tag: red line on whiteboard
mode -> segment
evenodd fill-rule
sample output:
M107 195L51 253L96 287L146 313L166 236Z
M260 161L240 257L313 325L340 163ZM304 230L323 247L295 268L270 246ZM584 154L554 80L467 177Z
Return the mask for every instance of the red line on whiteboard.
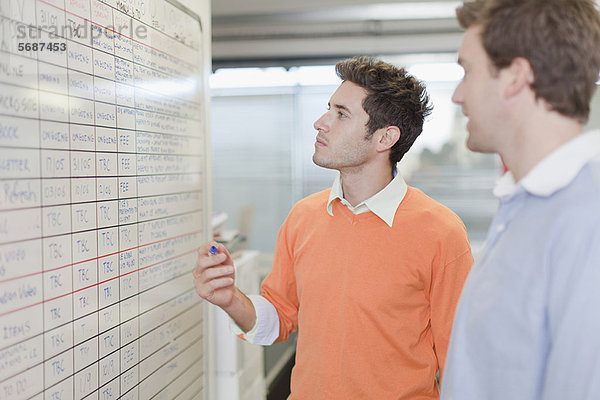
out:
M183 234L174 236L142 245L135 246L130 248L107 254L69 264L54 268L40 271L24 275L6 279L4 280L0 280L0 284L41 274L55 271L59 270L80 264L101 259L107 257L121 253L164 242L186 236L190 236L202 232L202 230L198 230Z
M94 284L52 298L44 300L25 306L5 312L0 314L0 317L30 308L46 303L50 302L57 299L68 296L87 289L98 286L102 284L122 277L127 275L147 269L155 266L175 259L195 252L199 250L197 247L196 249L188 251L172 257L165 259L153 264L110 278L98 283Z

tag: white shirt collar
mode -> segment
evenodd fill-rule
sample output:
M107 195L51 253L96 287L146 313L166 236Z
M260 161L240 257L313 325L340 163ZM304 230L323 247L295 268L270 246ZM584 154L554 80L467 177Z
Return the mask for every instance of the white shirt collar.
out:
M333 217L333 201L337 198L352 211L356 214L366 211L371 211L391 227L397 210L407 192L408 187L400 173L397 173L390 183L382 190L363 202L354 207L343 198L343 193L340 173L338 173L333 183L327 205L327 212Z
M510 170L501 177L494 188L494 195L500 198L513 196L520 188L536 196L549 196L568 185L588 162L595 158L600 157L600 131L587 132L579 135L554 151L539 162L520 182L516 183Z

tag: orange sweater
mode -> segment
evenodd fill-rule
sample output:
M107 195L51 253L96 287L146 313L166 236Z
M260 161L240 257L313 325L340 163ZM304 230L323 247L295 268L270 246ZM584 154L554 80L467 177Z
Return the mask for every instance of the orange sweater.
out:
M454 311L464 281L472 263L470 247L464 226L456 215L418 190L411 187L397 210L392 229L371 212L355 215L336 199L333 205L333 218L326 211L329 189L305 198L294 207L279 232L272 271L262 284L262 294L276 307L280 321L280 342L299 327L296 361L291 380L291 400L408 399L438 399L435 374L444 364Z

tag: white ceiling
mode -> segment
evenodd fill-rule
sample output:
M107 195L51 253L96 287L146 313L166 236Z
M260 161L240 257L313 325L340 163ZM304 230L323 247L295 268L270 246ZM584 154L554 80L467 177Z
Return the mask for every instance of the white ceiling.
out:
M461 2L450 0L401 0L381 2L358 0L293 0L212 0L213 69L228 66L252 66L314 64L334 62L338 59L359 54L382 55L419 53L456 52L463 34L454 17L454 9Z
M439 3L444 3L455 2L451 0L402 0L388 1L346 0L256 0L212 0L211 6L213 16L249 15L256 14L270 14L319 10L328 9L344 6L381 4L422 3L434 2Z

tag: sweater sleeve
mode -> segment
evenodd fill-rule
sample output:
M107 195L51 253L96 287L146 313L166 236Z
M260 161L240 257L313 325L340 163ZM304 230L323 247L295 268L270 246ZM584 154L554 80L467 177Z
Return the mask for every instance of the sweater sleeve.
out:
M297 331L299 302L297 294L297 289L294 271L293 254L292 250L293 246L289 231L290 225L289 216L281 227L278 236L275 250L272 270L262 283L261 288L261 294L266 299L275 307L279 320L279 335L275 342L285 341L292 332Z
M455 310L465 281L473 263L473 259L465 232L464 237L463 244L466 240L466 246L463 245L453 251L449 252L448 257L444 257L446 262L441 264L434 272L432 285L430 295L431 319L431 326L435 350L440 371L440 381L443 376L444 367L452 328Z

